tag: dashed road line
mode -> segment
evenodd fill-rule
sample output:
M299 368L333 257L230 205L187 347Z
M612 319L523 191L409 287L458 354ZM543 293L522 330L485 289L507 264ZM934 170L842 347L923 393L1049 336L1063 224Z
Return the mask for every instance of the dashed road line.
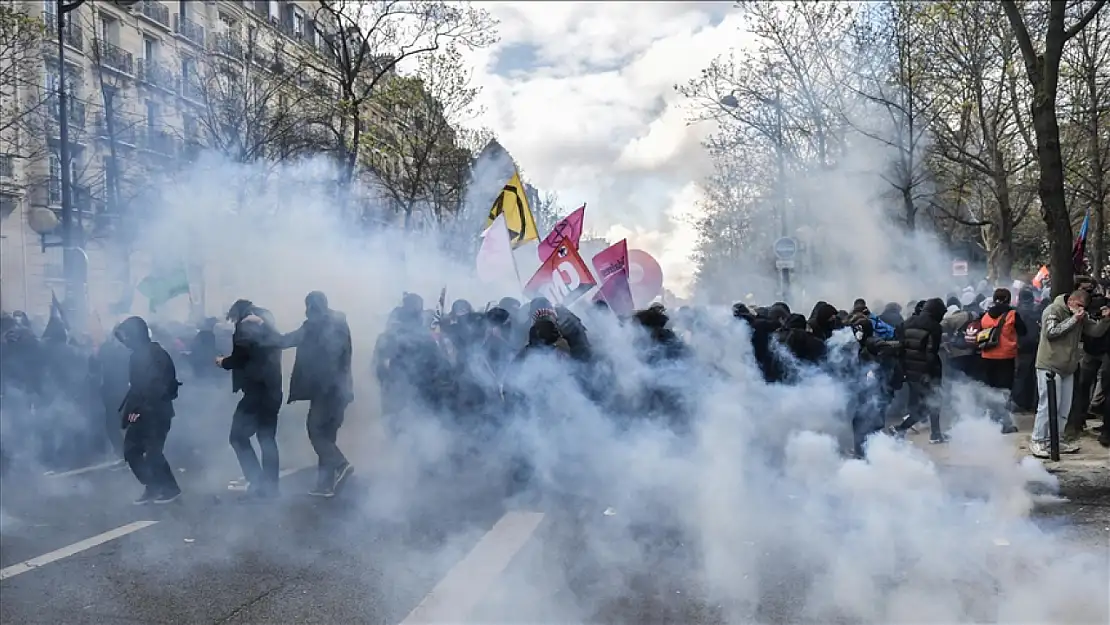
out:
M8 579L106 543L158 523L158 521L138 521L131 523L34 558L0 569L0 581Z

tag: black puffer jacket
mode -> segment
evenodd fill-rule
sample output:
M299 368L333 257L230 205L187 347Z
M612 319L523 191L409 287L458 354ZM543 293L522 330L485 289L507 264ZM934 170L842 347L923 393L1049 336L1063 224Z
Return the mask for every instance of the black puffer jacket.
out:
M129 388L121 408L122 425L127 426L126 414L138 414L145 419L160 418L174 417L173 400L177 399L179 383L176 376L176 369L170 356L160 344L151 340L149 329L145 321L139 317L131 317L121 322L114 332L116 338L131 351L129 363Z
M233 349L231 354L223 359L221 367L232 371L232 384L233 392L242 391L246 394L255 394L280 397L282 393L282 374L281 353L283 345L282 335L276 330L274 318L268 310L251 306L249 313L236 322L233 337Z
M906 320L896 332L895 339L901 344L903 370L908 381L925 383L940 380L942 373L940 350L943 334L940 322L945 313L944 301L938 298L934 298L925 302L921 312Z

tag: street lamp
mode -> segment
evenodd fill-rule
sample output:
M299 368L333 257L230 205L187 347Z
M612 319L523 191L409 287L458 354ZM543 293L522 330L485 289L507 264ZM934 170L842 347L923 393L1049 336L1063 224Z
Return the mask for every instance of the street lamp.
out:
M784 119L781 95L781 84L776 73L772 73L772 79L776 94L771 98L755 96L759 102L773 107L775 111L775 121L772 138L775 149L776 164L775 197L774 208L779 227L779 238L788 238L789 232L786 217L785 168ZM780 270L780 286L784 302L789 300L791 285L790 268L783 266ZM731 109L739 108L739 103L734 90L718 100L722 106Z
M68 14L80 7L85 0L56 0L56 32L58 43L58 104L60 145L59 152L61 183L63 268L66 284L65 305L68 310L70 323L77 324L76 330L82 330L87 319L86 302L87 257L82 247L83 231L76 230L74 225L69 134L68 106L65 79L65 42L64 31Z

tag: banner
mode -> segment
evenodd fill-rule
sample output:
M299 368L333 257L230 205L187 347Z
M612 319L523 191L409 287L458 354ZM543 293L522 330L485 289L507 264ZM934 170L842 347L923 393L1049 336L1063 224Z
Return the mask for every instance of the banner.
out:
M490 227L498 216L503 214L513 249L526 242L539 239L535 221L532 213L518 172L514 174L493 203L488 216L486 227Z
M626 238L597 254L592 258L592 264L602 284L593 301L604 300L615 313L622 316L631 315L635 309L629 278L629 257Z
M568 306L595 286L597 282L580 256L576 247L565 241L548 257L524 287L524 295L531 298L539 296L545 297L555 305Z
M558 222L547 236L538 246L538 256L541 261L546 259L564 240L572 243L576 249L579 246L583 228L585 204Z
M1086 261L1086 250L1090 213L1088 209L1076 239L1073 245L1072 258L1074 272L1077 274L1086 274L1087 270Z
M503 287L513 285L513 291L519 289L519 279L513 254L510 235L507 229L505 215L501 213L482 234L482 242L476 259L477 273L480 279L484 282Z
M183 265L178 264L155 272L142 279L138 284L136 288L141 294L148 298L151 313L156 312L158 308L173 299L181 295L187 295L190 291L187 273Z
M631 288L636 304L641 308L646 307L657 297L663 294L663 280L662 269L656 260L646 252L637 249L629 250L629 279Z

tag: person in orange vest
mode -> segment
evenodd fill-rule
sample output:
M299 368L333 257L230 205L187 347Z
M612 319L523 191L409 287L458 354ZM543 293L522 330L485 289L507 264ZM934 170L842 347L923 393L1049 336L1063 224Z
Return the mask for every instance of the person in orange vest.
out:
M1003 398L996 396L989 402L989 418L1001 424L1002 434L1010 434L1018 431L1010 415L1010 394L1013 388L1018 352L1018 337L1024 336L1028 331L1021 317L1011 305L1012 295L1008 289L998 288L993 292L992 303L980 321L982 329L980 336L983 382Z

